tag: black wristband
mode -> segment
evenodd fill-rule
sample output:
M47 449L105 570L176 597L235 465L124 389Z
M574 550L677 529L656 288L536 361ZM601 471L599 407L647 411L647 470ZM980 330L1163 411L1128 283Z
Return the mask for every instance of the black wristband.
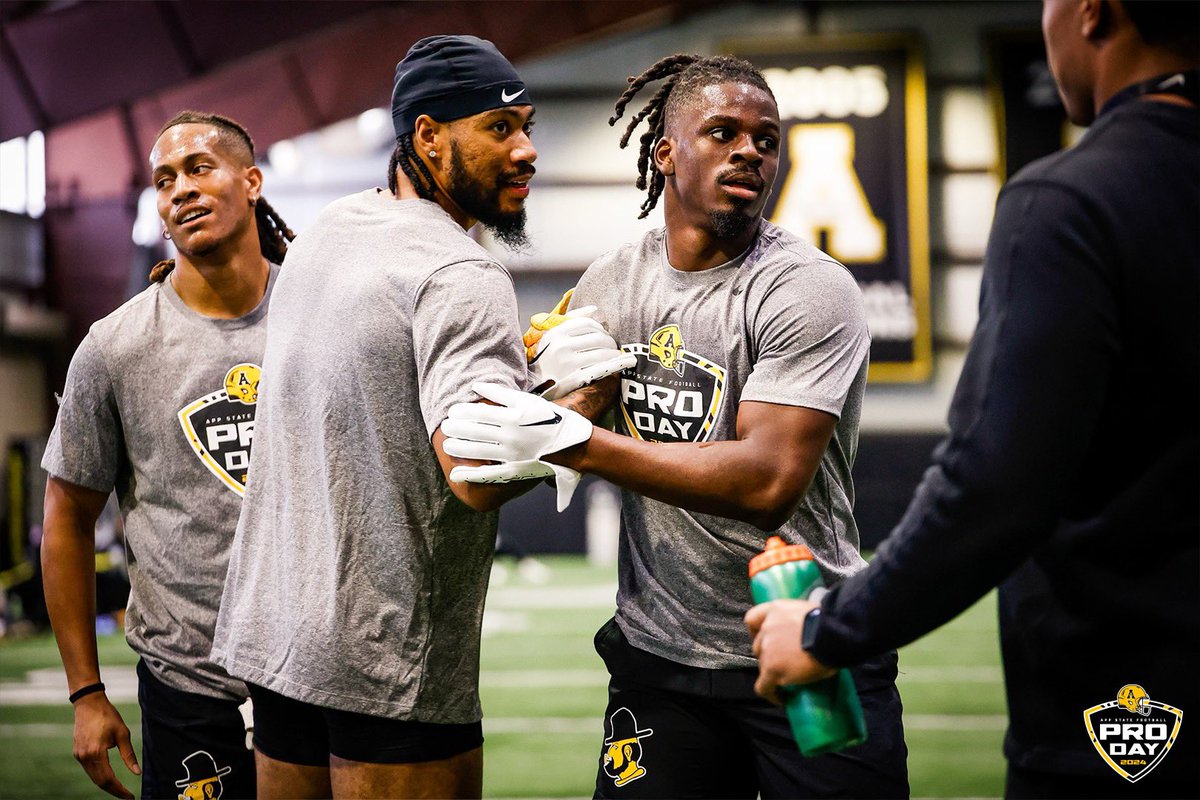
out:
M806 651L810 651L815 641L820 622L821 614L821 609L818 607L810 610L805 616L803 628L801 636L801 648Z
M105 686L102 682L98 682L83 687L69 695L69 702L73 704L78 700L87 695L97 692L104 692Z

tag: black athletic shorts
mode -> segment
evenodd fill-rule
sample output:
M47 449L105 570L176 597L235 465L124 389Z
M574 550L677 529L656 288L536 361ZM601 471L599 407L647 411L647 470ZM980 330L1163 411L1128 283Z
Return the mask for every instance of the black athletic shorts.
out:
M295 764L328 767L330 755L357 762L384 764L413 763L443 760L480 747L483 741L481 722L462 724L441 724L393 719L339 710L298 701L256 685L248 684L254 704L254 745L263 754L275 760Z
M174 800L180 796L206 798L253 798L256 790L254 753L246 745L246 728L236 700L225 700L179 690L162 683L144 662L139 661L136 669L139 682L138 694L142 713L142 798Z
M757 669L706 669L682 665L638 649L629 643L613 619L596 634L595 644L611 675L595 792L595 798L792 798L813 797L896 798L908 796L907 751L903 736L901 703L895 684L897 659L895 652L853 671L868 728L868 739L863 745L807 759L799 754L784 711L757 696L753 690Z

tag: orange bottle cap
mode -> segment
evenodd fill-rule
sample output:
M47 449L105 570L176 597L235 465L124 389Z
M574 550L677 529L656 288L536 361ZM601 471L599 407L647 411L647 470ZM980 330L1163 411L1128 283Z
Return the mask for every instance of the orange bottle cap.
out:
M804 544L789 545L781 538L777 536L770 536L767 541L765 550L751 560L749 566L749 574L751 578L762 570L784 563L801 560L813 560L813 554Z

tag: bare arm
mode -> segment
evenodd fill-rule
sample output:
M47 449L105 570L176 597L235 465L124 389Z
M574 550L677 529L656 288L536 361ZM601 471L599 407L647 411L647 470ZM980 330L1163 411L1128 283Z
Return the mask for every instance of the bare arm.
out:
M51 476L47 482L44 510L44 535L41 547L42 570L47 607L71 692L100 681L95 632L95 523L106 502L107 494L70 483ZM121 783L111 769L107 750L116 746L133 774L141 774L132 747L128 728L103 691L82 697L74 705L75 718L74 753L95 784L116 797L133 798L132 794Z
M739 404L736 440L695 444L646 442L597 428L588 442L545 457L549 461L598 476L650 498L695 511L742 520L767 531L778 527L794 512L811 483L836 425L836 416L802 407L747 401Z

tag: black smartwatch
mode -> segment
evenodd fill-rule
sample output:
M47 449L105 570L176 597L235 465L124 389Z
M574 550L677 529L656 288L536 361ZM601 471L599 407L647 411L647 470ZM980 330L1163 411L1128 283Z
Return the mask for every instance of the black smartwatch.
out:
M803 650L810 651L815 642L820 624L821 614L821 609L818 607L809 611L804 618L804 623L801 636L801 646Z

